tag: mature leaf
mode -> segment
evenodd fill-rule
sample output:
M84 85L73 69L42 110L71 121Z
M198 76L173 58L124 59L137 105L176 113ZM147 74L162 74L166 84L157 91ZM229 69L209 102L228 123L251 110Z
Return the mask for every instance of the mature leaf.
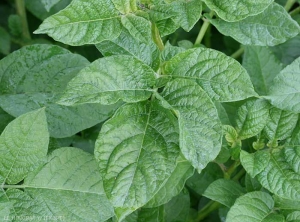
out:
M136 16L132 14L127 14L129 15L123 16L122 15L121 19L122 24L128 31L132 36L141 42L146 44L151 41L152 41L151 36L151 22L146 19L142 17Z
M8 200L4 190L1 187L0 190L0 218L3 218L1 219L9 222L13 220L12 219L10 216L10 211L13 206L14 205L10 202ZM2 183L1 179L0 182L1 183Z
M278 214L275 212L276 213L272 213L265 217L262 221L263 222L286 222L285 218L282 214Z
M184 51L185 51L185 49L181 47L171 45L168 40L168 42L165 45L164 49L161 54L161 57L163 61L167 61L174 57L176 55Z
M247 17L259 14L263 12L274 0L255 0L257 1L237 0L218 1L216 0L203 0L203 1L211 10L215 11L220 18L226 21L231 22L238 21L246 18Z
M292 134L291 138L289 142L290 145L295 145L297 146L298 145L299 147L300 143L300 120L298 120L298 123L297 123L295 128Z
M7 113L2 109L0 107L0 133L2 133L2 132L8 124L10 122L14 119L12 116Z
M269 106L268 102L262 99L250 99L240 107L239 107L237 111L236 126L238 134L240 139L246 139L256 135L261 132L266 125L269 117Z
M133 57L122 55L114 56L102 58L95 61L90 65L82 70L77 76L70 81L65 92L58 102L63 105L68 105L88 103L99 103L107 105L116 103L120 99L126 102L136 102L148 99L153 91L152 87L155 83L155 73L151 68Z
M300 221L300 211L296 211L292 213L291 212L288 216L287 214L286 221L289 222L295 222Z
M206 190L205 191L203 195L204 196L208 198L218 202L228 207L231 207L234 203L236 199L244 194L245 194L245 190L237 183L233 181L224 179L219 179L210 184Z
M37 168L40 164L44 163L48 148L49 136L44 108L39 110L27 113L17 118L9 124L7 126L0 137L0 173L6 183L11 184L16 184L25 178L29 172Z
M99 163L100 170L104 181L104 188L110 201L116 209L117 217L121 218L125 215L144 205L153 197L164 184L166 180L170 177L176 166L176 159L178 155L178 127L175 118L171 112L161 107L155 102L142 102L123 106L116 112L114 116L103 125L95 146L95 156Z
M259 182L255 177L253 178L247 173L245 177L245 181L246 191L249 192L256 191L260 191L262 187L262 186Z
M262 172L257 175L257 178L262 185L264 187L276 195L283 198L294 200L299 200L300 196L300 174L295 173L290 166L286 159L285 160L284 150L274 150L271 154L270 160L266 168Z
M221 123L218 117L217 110L207 94L202 90L200 86L191 80L181 79L175 79L167 84L162 93L164 100L162 103L177 113L179 123L180 139L180 148L185 158L191 162L192 166L196 168L200 172L211 161L216 158L216 157L220 151L222 143L222 130Z
M180 26L180 25L175 22L170 18L162 20L156 22L156 25L158 29L161 36L162 37L166 36L175 32Z
M220 19L210 20L213 25L223 34L227 36L230 36L239 42L245 45L272 46L277 45L284 42L289 39L295 36L300 33L300 28L298 24L293 20L283 7L273 2L266 10L261 13L257 15L248 17L240 21L234 22L227 22Z
M245 69L235 60L215 50L204 48L194 48L196 49L191 49L178 54L166 63L165 68L165 73L175 78L184 78L194 80L207 92L209 96L215 100L224 102L229 101L243 100L244 99L256 95L249 77Z
M154 208L142 208L142 209L138 211L138 218L134 221L131 222L140 222L144 221L151 222L159 222L164 221L165 212L164 211L165 208L163 204L162 206L161 206ZM125 222L130 222L126 220Z
M230 209L227 215L226 221L229 222L238 222L242 221L253 222L262 222L272 211L274 206L274 202L272 198L269 194L263 192L257 191L249 193L248 193L243 196L238 198L235 203Z
M96 45L99 50L104 56L119 55L129 55L133 56L146 64L150 66L155 70L157 70L159 66L159 51L156 45L152 40L146 43L142 43L135 38L124 28L121 33L119 37L113 40L104 41Z
M13 14L9 16L8 21L9 30L10 32L13 36L18 37L20 38L22 34L22 20L20 16L16 14Z
M41 2L44 6L47 11L49 12L52 7L60 1L61 0L41 0Z
M280 72L279 75L274 78L273 83L270 88L268 96L264 97L270 100L271 104L280 109L286 110L297 113L300 113L300 102L299 104L300 98L300 57Z
M240 154L240 160L243 166L249 175L253 178L258 174L262 172L267 166L270 160L270 155L268 152L264 151L258 151L254 153L250 154L245 151L242 150Z
M113 3L116 9L123 14L127 14L131 12L133 12L137 10L136 1L137 0L112 0Z
M275 207L281 209L281 210L296 211L300 211L300 200L293 200L282 198L283 197L274 196L275 203Z
M5 54L5 55L9 54L10 50L10 36L4 28L0 27L0 53Z
M292 133L297 123L298 119L298 115L290 112L281 110L274 107L273 106L270 110L269 121L268 119L267 124L264 130L269 140L283 140L291 136Z
M269 48L265 47L253 46L245 46L245 51L243 59L243 66L248 72L250 76L252 82L256 91L260 95L266 95L268 91L267 91L274 78L282 69L282 65Z
M67 84L72 78L76 76L79 71L89 63L85 58L79 55L71 53L61 47L48 45L31 45L16 51L0 61L0 105L5 111L14 116L18 116L30 111L38 109L42 107L46 107L47 121L49 125L49 130L52 137L68 137L84 129L92 126L108 118L116 106L103 106L99 104L86 104L74 107L68 107L55 104L58 96L65 88Z
M300 174L300 146L293 147L289 146L287 146L286 148L285 146L284 152L286 161L290 166L296 173Z
M121 32L121 27L119 11L115 7L111 0L102 0L104 1L92 0L87 1L83 0L75 0L66 8L54 15L46 19L34 33L37 34L47 34L57 41L59 41L69 45L97 44L104 40L113 39L117 37Z
M178 195L183 188L186 181L189 178L194 174L194 169L188 161L181 157L180 157L174 170L171 175L160 189L154 196L147 204L147 205L143 207L156 207L165 204L171 200L174 196Z

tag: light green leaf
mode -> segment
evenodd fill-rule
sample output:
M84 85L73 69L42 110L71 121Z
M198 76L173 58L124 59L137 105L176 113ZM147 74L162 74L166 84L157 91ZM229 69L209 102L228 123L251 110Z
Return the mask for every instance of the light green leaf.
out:
M166 63L165 68L165 74L173 77L174 78L184 78L196 81L208 94L212 98L215 100L224 102L240 100L256 95L250 79L245 69L235 60L216 50L204 48L194 48L196 49L191 49L178 54Z
M168 4L160 4L151 6L150 9L149 14L152 21L156 22L169 19L178 15L177 10L176 12L175 8L178 7L178 3L174 2L172 5L172 3Z
M0 53L5 54L5 55L9 54L10 50L10 36L6 30L4 28L0 27Z
M127 14L129 15L123 16L121 17L121 21L123 25L128 31L132 36L138 40L143 43L147 43L152 41L151 32L151 22L146 19L142 17L136 16L132 14Z
M269 117L269 106L268 102L262 99L251 99L247 101L242 105L242 106L238 108L237 112L236 125L237 131L240 139L246 139L254 136L261 132L266 125Z
M240 154L240 159L241 163L249 175L253 178L258 174L262 172L267 166L270 160L270 155L268 152L264 151L259 151L250 154L245 151L242 150Z
M69 45L97 44L104 40L113 39L119 36L121 32L120 16L118 11L111 0L102 0L104 1L92 0L87 1L83 0L75 0L66 8L54 15L46 19L34 33L37 34L47 34L57 41L59 41Z
M299 104L300 98L300 57L292 63L281 71L278 76L275 77L272 84L271 84L268 96L264 97L270 100L271 104L280 109L286 110L297 113L300 113L300 102Z
M261 222L273 211L274 203L273 199L272 198L269 194L263 192L257 191L249 193L248 193L243 196L238 198L235 203L230 209L227 215L226 222L239 222L243 221L252 222Z
M252 82L256 91L260 95L266 95L268 92L268 88L272 82L275 76L281 71L283 66L268 47L250 46L245 46L245 52L243 58L243 66L247 71L250 76Z
M285 146L284 152L286 161L290 166L296 173L300 174L300 146L293 147L287 146L286 148Z
M294 200L300 200L300 174L295 173L290 166L286 159L285 160L284 150L274 150L271 154L270 160L266 168L262 172L257 175L257 178L262 185L264 187L276 195L283 198Z
M220 151L222 142L222 130L221 123L218 117L218 114L213 102L212 102L207 94L202 90L200 86L191 80L181 79L175 79L167 84L162 93L163 100L162 104L167 103L168 106L177 113L179 123L180 139L180 148L185 158L191 162L192 166L196 168L200 172L210 161L214 160Z
M129 12L133 12L137 10L136 1L137 0L112 0L113 3L116 9L123 14L128 14Z
M45 160L48 148L49 138L45 113L45 109L39 109L39 110L27 113L17 118L9 124L7 126L0 137L0 173L6 183L11 184L15 184L23 180L27 175L30 172L37 168L41 164L45 162Z
M205 191L203 195L204 196L208 198L218 202L230 208L234 203L236 199L244 194L245 194L245 190L237 183L233 181L224 179L218 179L209 185L207 189Z
M226 21L231 22L238 21L246 18L247 17L259 14L263 12L274 0L258 0L254 1L240 0L229 0L225 1L207 0L203 0L203 1L211 10L215 11L220 18Z
M52 7L60 1L61 0L41 0L41 2L44 6L47 12L48 11L49 12Z
M171 45L168 40L168 42L165 45L164 49L161 54L161 57L163 61L167 61L169 60L179 53L183 52L184 50L185 52L185 49L181 47Z
M287 214L286 221L289 222L296 222L300 221L300 211L296 211L292 213L291 212L288 216Z
M159 33L161 36L162 37L166 36L175 32L175 31L181 26L175 22L170 18L162 20L156 22L156 25L159 31Z
M116 108L116 105L110 106L105 106L98 104L85 104L74 107L68 107L56 104L55 103L60 94L65 88L68 82L77 75L80 70L90 63L85 58L79 55L71 53L65 49L57 46L47 45L40 45L38 44L24 47L20 50L16 51L0 61L0 105L6 112L15 117L42 107L46 107L47 122L49 126L49 130L52 137L68 137L84 129L92 126L108 118L113 110Z
M8 200L4 190L1 187L0 189L0 217L1 219L9 222L13 220L12 219L10 216L10 211L13 206L14 205L10 202ZM1 183L2 183L1 179L0 182Z
M210 20L213 25L223 34L227 36L230 36L239 42L245 45L272 46L277 45L284 42L289 39L295 36L300 33L300 28L296 21L293 20L283 7L273 2L266 10L261 13L257 15L248 17L243 20L235 22L227 22L220 19Z
M116 103L120 99L126 102L136 102L148 99L153 91L152 87L155 83L155 73L151 68L140 61L130 56L120 55L118 56L114 56L102 58L95 61L90 65L82 70L77 76L70 81L65 92L60 99L59 104L66 105L89 103L99 103L107 105Z
M104 41L96 45L97 49L105 56L118 55L130 55L150 66L155 70L157 70L159 66L159 51L157 47L153 41L147 42L148 43L143 43L139 41L135 38L124 28L121 33L119 37L113 40Z
M238 141L238 135L235 129L235 128L230 125L223 125L222 127L224 135L225 133L225 138L227 142L232 143L234 143Z
M264 130L269 140L283 140L291 136L292 133L297 123L298 119L298 115L290 112L281 110L274 107L273 106L270 110L269 121L268 119L267 124Z
M174 170L171 175L164 184L149 202L143 207L150 207L148 208L157 207L166 203L170 201L174 196L178 195L183 188L187 179L193 175L194 171L194 169L188 161L181 157L180 157Z
M166 181L170 177L176 166L176 159L178 156L178 128L176 120L171 112L161 107L155 102L144 102L124 105L116 112L114 116L103 125L95 146L95 153L96 159L99 163L100 170L102 174L104 182L104 188L108 197L115 208L118 219L122 218L131 212L144 205L156 194Z

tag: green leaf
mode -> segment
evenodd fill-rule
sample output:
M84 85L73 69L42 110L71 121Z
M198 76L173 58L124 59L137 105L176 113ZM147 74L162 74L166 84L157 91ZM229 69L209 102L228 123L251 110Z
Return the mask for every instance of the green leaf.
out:
M45 45L38 44L24 47L20 50L16 51L0 61L0 106L7 112L15 117L42 107L46 107L47 122L49 126L49 130L52 137L68 137L84 129L92 126L108 118L116 106L105 106L98 104L85 104L74 107L68 107L56 104L55 103L57 99L63 91L70 80L77 75L79 71L89 63L85 58L79 55L71 53L65 49L57 46Z
M244 100L243 99L256 95L249 77L245 69L235 60L218 51L205 48L194 48L196 49L191 49L178 54L166 63L165 68L165 73L175 78L183 78L196 81L207 93L212 99L223 102L228 101Z
M207 189L205 191L203 195L204 196L208 198L218 202L228 207L231 207L234 203L236 199L244 194L245 194L245 190L237 183L233 181L224 179L218 179L209 185Z
M270 160L266 168L262 172L257 175L257 178L262 185L264 187L276 195L283 198L294 200L299 200L300 196L300 174L295 173L290 166L286 159L285 160L284 150L274 150L271 154Z
M163 204L162 206L161 206L154 208L140 208L142 209L138 211L138 218L135 220L131 222L134 222L146 221L149 222L157 222L164 221L165 212L164 211L165 208ZM130 222L126 220L125 222Z
M39 110L27 113L17 118L7 125L0 137L0 173L6 183L11 184L15 184L23 180L27 175L30 172L37 168L40 164L44 163L48 148L49 136L44 108Z
M168 42L165 45L165 46L161 54L161 57L163 61L167 61L174 57L176 55L184 51L185 51L185 49L181 47L171 45L168 40Z
M300 211L300 200L293 200L282 198L283 197L274 196L275 203L275 207L281 209L281 210L296 211Z
M247 17L259 14L263 12L274 0L267 0L249 1L229 0L225 1L207 0L203 0L203 1L211 10L215 11L218 16L222 19L226 21L231 22L238 21L246 18Z
M291 138L289 142L290 145L300 145L300 120L298 120L298 123L297 123L295 128L292 134Z
M252 82L256 91L260 95L266 95L268 92L268 88L272 82L274 78L282 69L282 65L269 48L265 47L253 46L245 46L245 51L243 59L243 66L247 71L250 76Z
M275 213L272 213L270 214L261 221L263 222L286 222L285 217L283 215Z
M5 55L9 54L10 50L10 37L6 30L4 28L0 27L0 53L5 54Z
M107 105L116 103L120 99L126 102L136 102L145 100L149 98L154 90L151 88L155 83L155 73L151 68L140 61L130 56L120 55L118 56L114 56L102 58L95 61L90 65L82 70L77 76L70 81L65 92L60 99L59 104L66 105L89 103L99 103Z
M87 1L83 0L74 0L68 7L46 19L34 33L37 34L47 34L57 41L59 41L69 45L97 44L104 40L113 39L119 36L121 32L121 27L119 11L115 7L111 0L104 0L100 2L97 0L91 0Z
M285 146L284 152L286 161L290 166L296 173L300 174L300 146L294 147L287 146L286 148Z
M9 16L8 21L9 30L12 35L17 37L21 37L22 33L22 21L20 16L15 14L13 14Z
M243 196L238 198L235 203L230 209L227 215L226 221L229 222L238 222L242 221L253 222L261 222L271 213L272 213L274 205L274 202L272 198L269 194L263 192L257 191L249 193L248 193Z
M283 7L273 2L266 10L259 14L254 16L250 16L241 21L233 22L227 22L220 19L210 20L213 25L223 34L227 36L230 36L239 42L245 45L272 46L277 45L284 42L289 39L295 36L300 33L300 28L298 24L293 20Z
M261 132L266 125L269 117L269 106L268 102L262 99L250 99L240 107L239 107L237 111L236 126L238 134L240 139L246 139L254 136Z
M173 33L177 30L180 26L170 18L162 20L156 22L156 25L159 31L160 36L163 37Z
M167 84L162 93L163 100L165 100L169 107L177 113L179 124L179 132L180 148L185 158L191 162L192 166L196 168L200 172L210 161L214 160L220 151L222 143L222 130L221 123L218 117L218 114L213 102L212 102L207 94L202 90L200 86L191 80L181 79L175 79Z
M104 41L96 45L98 49L104 56L119 55L130 55L150 66L156 71L159 67L159 50L153 41L148 41L150 42L144 43L139 41L135 38L124 28L123 29L119 37L113 40Z
M146 19L142 17L136 16L132 14L127 14L129 15L123 16L122 15L121 19L122 24L128 31L132 36L141 42L146 44L151 41L152 41L151 32L151 22Z
M249 175L253 178L264 170L267 166L270 160L270 155L268 152L264 151L259 151L250 154L245 151L242 150L240 154L240 159L241 163Z
M175 118L171 112L161 107L155 102L144 102L124 105L116 112L114 116L103 125L95 146L95 153L96 159L99 163L100 170L104 181L104 188L108 197L115 208L118 219L122 218L131 212L144 205L156 194L166 181L170 177L176 166L176 159L178 155L178 127Z
M0 218L4 220L9 222L12 221L12 218L8 217L10 216L10 212L13 206L13 204L7 200L7 198L5 192L1 187L0 190ZM1 179L0 182L1 183L2 183Z
M292 213L291 212L288 216L287 214L286 221L289 222L295 222L300 221L300 211L296 211Z
M113 3L116 9L123 14L128 14L129 12L133 12L137 10L136 1L137 0L112 0Z
M2 133L2 132L8 124L10 122L14 119L12 116L7 113L2 109L0 107L0 133Z
M60 1L61 0L41 0L41 2L44 6L47 12L48 11L49 12L52 7Z
M269 99L271 104L280 109L286 110L297 113L300 113L300 103L298 102L300 99L300 57L292 63L281 71L278 76L275 77L269 91L269 95L264 98Z
M171 175L164 184L149 202L143 207L157 207L166 203L170 201L174 196L178 195L183 188L186 181L189 178L194 174L194 169L188 161L181 157L180 157L174 170Z
M298 115L290 112L281 110L274 107L273 106L270 110L269 121L268 119L267 124L264 130L269 140L283 140L291 136L292 133L297 123L298 119Z

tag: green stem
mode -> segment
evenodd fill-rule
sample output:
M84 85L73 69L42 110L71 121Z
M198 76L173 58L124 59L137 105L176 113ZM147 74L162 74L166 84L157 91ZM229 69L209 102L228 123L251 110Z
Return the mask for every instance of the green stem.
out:
M286 5L283 7L287 10L285 11L288 11L292 8L296 1L294 0L287 0Z
M230 56L235 59L236 59L240 57L244 52L244 48L240 47L242 48L240 48Z
M194 44L195 45L199 45L201 42L207 30L210 25L210 22L206 19L205 19L203 24L202 25L198 35ZM209 15L211 18L213 15L213 11L211 11Z
M207 204L198 212L195 222L201 221L202 220L206 217L212 212L219 208L221 204L217 202L211 201Z
M289 13L292 17L293 16L300 13L300 6L296 8Z
M224 175L225 180L226 179L230 179L232 174L240 164L240 161L235 161L227 170Z
M22 23L22 35L24 39L29 40L31 39L30 32L29 32L27 19L25 5L24 0L15 0L17 14L20 16Z
M158 29L156 25L154 24L156 23L152 23L152 25L151 29L153 41L155 42L158 47L160 51L163 51L164 47L163 41L162 40Z
M240 170L232 179L234 181L238 181L246 172L244 168Z

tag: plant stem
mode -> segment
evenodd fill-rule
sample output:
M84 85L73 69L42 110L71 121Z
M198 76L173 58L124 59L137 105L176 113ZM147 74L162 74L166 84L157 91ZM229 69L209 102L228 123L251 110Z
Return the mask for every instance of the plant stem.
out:
M17 13L20 17L22 22L22 37L27 40L29 40L31 39L30 32L29 32L27 19L25 5L24 0L15 0L16 9Z
M195 222L201 221L202 220L206 217L212 212L220 207L220 203L213 201L211 201L207 204L198 212Z
M5 189L12 188L16 188L14 189L18 188L22 188L20 189L27 187L23 185L1 185L1 188Z
M289 11L295 3L297 1L293 0L287 0L286 5L283 7L287 10L285 11Z
M226 179L230 179L232 174L235 170L240 164L240 161L235 161L227 170L224 175L225 180Z
M202 25L198 35L194 44L195 45L196 45L200 44L207 30L210 25L210 22L206 19L205 19L203 24ZM213 15L213 11L211 11L209 15L211 18Z
M242 48L240 48L230 56L235 59L236 59L240 57L244 52L244 48L240 47Z
M291 14L289 15L293 16L299 13L300 13L300 6L296 8L288 14Z
M240 170L232 179L234 181L238 181L246 172L244 168Z
M152 36L153 40L158 47L160 51L163 51L164 47L163 41L162 40L158 29L156 25L154 24L156 23L152 23L151 32L152 32Z

